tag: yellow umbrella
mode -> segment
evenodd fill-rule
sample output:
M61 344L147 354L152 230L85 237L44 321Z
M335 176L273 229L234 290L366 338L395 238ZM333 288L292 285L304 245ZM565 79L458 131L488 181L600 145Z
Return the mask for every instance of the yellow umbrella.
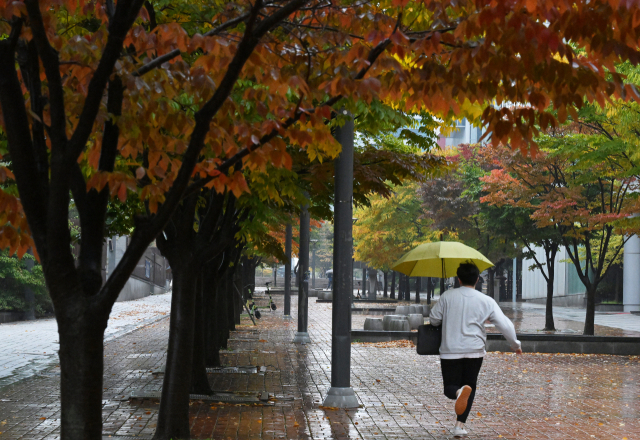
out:
M481 272L492 266L494 264L478 251L470 247L458 242L441 242L423 243L407 253L391 267L392 269L409 276L431 277L444 278L455 276L458 268L461 263L472 261L478 267Z

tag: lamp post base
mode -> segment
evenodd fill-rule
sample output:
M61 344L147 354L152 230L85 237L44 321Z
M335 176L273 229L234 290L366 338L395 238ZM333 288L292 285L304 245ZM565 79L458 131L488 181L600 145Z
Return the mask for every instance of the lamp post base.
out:
M310 343L309 333L305 332L296 332L295 337L294 335L293 343L300 343L305 344Z
M339 408L357 408L360 406L357 398L354 391L352 387L331 387L322 405L326 407Z
M290 315L285 315L282 317L286 320L291 320L292 318L292 316Z

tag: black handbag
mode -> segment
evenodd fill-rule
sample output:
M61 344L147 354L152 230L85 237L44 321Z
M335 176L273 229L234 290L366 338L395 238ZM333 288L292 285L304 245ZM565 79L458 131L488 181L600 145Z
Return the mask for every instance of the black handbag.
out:
M439 349L441 344L442 326L438 326L436 327L429 324L427 325L420 325L418 328L418 333L416 349L418 355L439 355Z

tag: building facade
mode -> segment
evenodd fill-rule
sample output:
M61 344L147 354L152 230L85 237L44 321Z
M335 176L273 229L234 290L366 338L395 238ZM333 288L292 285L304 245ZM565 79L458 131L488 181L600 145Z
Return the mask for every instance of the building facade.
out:
M171 277L168 262L161 254L157 247L153 246L148 247L120 294L117 301L126 301L141 298L153 294L158 294L167 292L170 287L170 283ZM122 258L129 243L130 238L126 236L115 236L107 239L105 249L105 280L112 273Z

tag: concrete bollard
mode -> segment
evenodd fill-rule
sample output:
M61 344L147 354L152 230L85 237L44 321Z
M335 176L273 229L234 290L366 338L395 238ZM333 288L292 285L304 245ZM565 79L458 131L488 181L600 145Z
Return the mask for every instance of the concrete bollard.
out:
M318 300L324 300L325 294L325 292L321 290L319 291L318 292Z
M364 324L364 330L383 330L383 322L381 318L366 318Z
M422 305L415 305L415 312L411 312L417 314L422 314L423 312L424 306Z
M424 318L422 314L421 313L417 313L415 314L411 314L408 316L408 320L410 327L411 330L417 329L419 326L424 324Z
M428 317L430 314L431 306L429 305L423 305L423 309L422 313L423 317Z
M410 325L408 320L406 319L395 319L391 321L391 331L410 331Z
M397 315L393 314L395 315L386 315L382 318L383 322L383 330L387 331L391 330L390 325L391 321L395 319L398 319L402 317L401 315Z
M333 298L333 292L331 291L328 291L324 292L324 299L327 300L332 300Z
M396 309L396 314L399 315L405 315L405 316L409 314L409 306L397 306Z

